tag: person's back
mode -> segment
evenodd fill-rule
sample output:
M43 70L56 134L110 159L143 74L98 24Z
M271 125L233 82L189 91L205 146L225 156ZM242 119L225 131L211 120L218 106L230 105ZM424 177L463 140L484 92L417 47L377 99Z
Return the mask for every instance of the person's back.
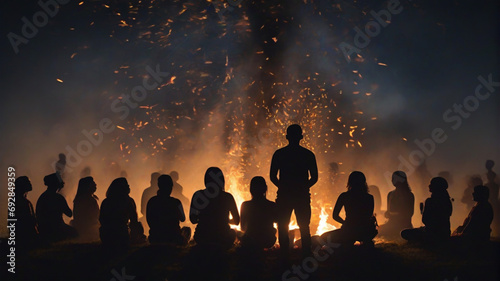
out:
M70 218L73 214L67 203L65 198L60 194L56 192L64 187L64 183L58 174L54 173L45 177L44 182L47 186L47 190L41 194L37 202L36 209L36 214L40 233L46 241L56 241L75 237L77 234L76 230L68 225L66 225L63 219L63 213Z
M150 233L155 231L166 232L174 232L180 231L180 220L179 209L182 205L178 199L168 196L154 196L149 200L147 208L147 213L146 217L150 228Z
M104 245L109 246L115 249L125 249L134 234L133 228L138 225L135 201L129 196L130 189L127 180L124 178L117 178L112 182L107 191L106 196L101 205L99 216L99 220L101 225L100 229L100 238ZM129 220L130 224L131 233L129 236Z
M16 209L15 214L16 224L16 228L20 233L31 232L36 232L36 224L37 226L36 219L34 209L32 203L26 197L22 196L20 197L16 197Z
M239 224L239 213L232 195L224 191L225 180L222 171L216 167L209 167L205 174L205 189L195 192L191 201L190 214L190 220L193 224L197 224L195 231L194 238L197 244L204 245L210 244L220 246L224 248L228 248L232 246L236 236L236 233L230 229L229 224ZM231 213L232 219L228 219Z
M425 201L422 220L425 225L426 229L428 233L438 237L448 237L450 234L450 219L452 212L452 204L450 199L447 194L438 195L434 192L432 196Z
M298 194L309 193L309 172L312 166L316 166L315 156L310 150L298 145L289 145L277 150L273 156L273 161L279 169L279 182L278 193L285 195L289 194L293 195Z
M469 214L467 219L467 223L466 227L462 233L465 236L475 239L484 241L488 241L490 237L491 229L490 227L493 220L493 208L489 202L482 202L475 205Z
M262 248L269 248L273 246L276 240L276 230L273 225L277 220L277 210L276 203L266 199L265 195L267 190L267 185L263 177L255 177L251 180L250 187L250 191L252 195L252 199L248 201L243 202L241 206L241 228L244 233L242 240L242 243L251 246Z
M99 206L97 201L98 199L94 194L97 186L92 177L85 177L79 180L77 194L74 200L74 219L72 222L74 227L78 230L80 238L92 240L98 238L99 214Z
M391 191L388 195L388 211L395 215L389 216L389 222L394 224L400 227L400 231L404 228L411 228L412 224L411 220L413 215L414 209L414 201L415 201L413 193L409 190L403 190L398 189Z
M470 212L468 216L465 220L462 226L458 227L451 236L463 238L470 242L481 242L488 241L490 238L491 229L490 227L493 220L494 214L492 205L488 202L489 194L489 190L487 186L475 186L473 194L473 200L477 202Z
M356 241L364 242L362 244L373 245L372 239L377 235L376 222L373 212L374 210L374 199L372 195L368 193L368 187L364 173L357 171L353 171L349 176L347 185L348 191L341 193L335 204L332 216L334 220L342 224L341 228L323 234L322 238L331 240L327 241L341 243L352 244ZM340 217L340 213L343 207L345 210L345 218Z
M202 228L207 230L212 229L215 231L218 230L224 230L229 229L229 217L230 207L234 201L234 199L232 195L222 190L216 197L209 199L206 207L201 210L199 216L199 220L197 229ZM196 192L193 198L198 197L206 196L202 190Z
M38 235L36 218L33 206L26 196L27 192L32 191L32 186L29 178L25 176L21 176L15 180L15 198L16 208L14 213L16 221L16 247L23 249L31 248L36 243L37 235Z
M172 190L173 182L170 176L166 175L163 175L158 178L158 187L159 185L158 195L151 198L147 204L146 218L150 228L149 232L150 234L149 239L151 243L160 242L170 242L178 244L184 244L188 241L181 236L180 222L185 220L182 204L179 200L170 196Z
M101 205L99 220L102 226L100 227L117 229L126 230L128 227L129 220L135 216L136 218L135 209L135 203L132 198L128 196L123 196L108 198L104 199Z
M276 230L273 225L277 221L276 210L276 203L268 200L264 198L265 199L253 199L242 203L241 209L242 225L244 220L247 220L247 224L246 229L241 229L245 231L245 235L247 235L257 242L257 243L264 248L268 248L273 246L276 239Z
M340 194L339 200L343 200L345 202L344 204L346 216L343 226L348 227L354 227L363 226L367 224L371 220L373 216L374 204L374 199L371 194L353 191L348 191Z
M74 203L74 221L75 225L77 225L82 228L89 227L93 227L98 224L99 210L99 206L96 197L92 196L88 196L77 200Z
M40 228L44 230L59 226L64 224L63 215L69 208L65 199L61 194L56 193L48 191L44 191L40 196L37 202L36 209L36 213L38 221Z

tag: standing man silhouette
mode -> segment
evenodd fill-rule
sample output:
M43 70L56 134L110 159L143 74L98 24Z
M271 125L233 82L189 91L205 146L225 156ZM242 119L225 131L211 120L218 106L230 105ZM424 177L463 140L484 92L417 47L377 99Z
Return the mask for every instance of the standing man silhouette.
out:
M300 146L299 141L303 138L301 126L294 124L288 127L286 137L289 142L287 146L277 150L274 154L272 159L270 171L270 178L273 183L278 188L276 201L278 212L278 228L280 248L281 254L284 259L289 255L289 243L288 228L292 211L295 210L297 222L300 229L303 256L311 256L311 238L309 226L311 215L310 194L309 190L318 180L318 171L314 153L304 147Z

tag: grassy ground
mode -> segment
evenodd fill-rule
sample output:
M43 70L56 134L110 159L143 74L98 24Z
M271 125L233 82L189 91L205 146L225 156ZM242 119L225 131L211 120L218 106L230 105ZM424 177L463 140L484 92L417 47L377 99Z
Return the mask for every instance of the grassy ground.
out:
M439 281L450 280L499 280L500 242L496 241L483 248L458 249L447 246L435 248L424 248L402 242L388 242L378 241L373 249L360 246L335 249L332 253L325 250L318 251L318 258L302 259L299 251L292 251L290 264L284 264L279 261L277 251L271 251L261 254L249 253L236 248L224 253L208 250L202 250L192 246L186 247L152 246L146 244L133 246L124 254L110 254L103 251L98 243L85 243L65 242L35 250L23 255L17 254L15 280L138 280L173 280L359 280L434 280ZM13 274L7 274L8 279L1 280L11 280Z

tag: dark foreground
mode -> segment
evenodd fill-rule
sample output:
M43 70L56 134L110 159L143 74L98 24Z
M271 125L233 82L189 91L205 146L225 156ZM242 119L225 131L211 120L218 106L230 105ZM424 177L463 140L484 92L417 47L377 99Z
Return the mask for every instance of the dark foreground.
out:
M152 246L148 245L134 246L125 253L119 254L104 253L99 243L86 243L82 244L66 242L35 250L23 256L16 255L16 274L7 274L7 280L107 280L113 281L136 280L163 280L292 280L409 280L434 280L439 281L450 280L499 280L500 242L495 241L482 248L466 249L458 249L447 246L432 248L423 248L401 242L379 242L372 249L361 246L335 249L333 253L321 250L317 256L321 258L303 260L298 251L293 251L290 265L279 263L277 251L269 251L263 254L249 253L235 248L226 253L218 253L212 250L204 251L193 246L179 248L168 246ZM5 240L1 240L2 250L5 250Z

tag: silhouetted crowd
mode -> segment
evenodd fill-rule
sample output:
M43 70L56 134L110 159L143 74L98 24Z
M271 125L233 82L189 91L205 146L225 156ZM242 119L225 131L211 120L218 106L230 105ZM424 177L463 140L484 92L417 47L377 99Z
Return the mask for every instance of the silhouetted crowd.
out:
M289 225L292 211L295 212L300 231L303 256L310 256L312 245L309 227L311 219L311 199L310 188L319 180L315 154L299 144L303 136L301 127L295 124L288 127L286 137L289 144L275 152L271 161L270 180L278 188L275 202L266 199L267 183L262 176L251 178L250 187L251 200L242 203L240 214L233 196L225 190L225 179L222 170L216 166L206 169L204 180L205 188L194 193L190 202L182 193L182 187L177 183L178 175L175 171L169 175L156 173L151 174L151 187L144 190L140 209L149 227L149 237L145 237L143 224L139 221L135 200L129 196L130 188L126 178L120 177L113 180L106 192L106 197L99 206L98 199L94 193L98 187L91 176L80 178L72 211L59 191L65 186L59 171L44 177L44 183L48 188L38 199L35 210L26 195L33 188L27 176L18 177L15 182L16 192L17 246L29 249L38 245L76 238L91 240L101 239L103 247L116 251L126 250L130 244L140 243L185 245L189 243L226 250L234 246L236 241L244 248L261 250L274 247L278 236L281 257L287 258L290 248ZM451 233L450 220L453 210L447 180L443 177L433 177L429 184L430 197L420 204L423 227L413 228L412 219L414 212L415 199L404 171L395 171L392 175L392 184L396 188L388 193L387 200L386 223L379 226L373 211L380 206L370 192L365 175L359 171L353 171L347 178L347 190L338 194L333 210L332 218L342 226L338 229L322 234L320 240L350 246L358 242L363 246L373 247L376 235L390 239L400 237L414 243L435 245L449 241L477 244L489 241L494 214L498 212L498 186L495 182L496 174L491 170L495 163L490 160L486 163L488 183L484 186L481 182L471 187L469 197L471 197L470 212L462 225ZM186 219L186 208L189 203L189 221L196 226L193 236L189 227L180 227ZM63 215L74 218L69 225L64 222ZM241 224L241 232L229 226ZM338 172L338 165L332 163L331 168ZM343 208L345 216L340 216ZM338 179L333 175L332 181Z

